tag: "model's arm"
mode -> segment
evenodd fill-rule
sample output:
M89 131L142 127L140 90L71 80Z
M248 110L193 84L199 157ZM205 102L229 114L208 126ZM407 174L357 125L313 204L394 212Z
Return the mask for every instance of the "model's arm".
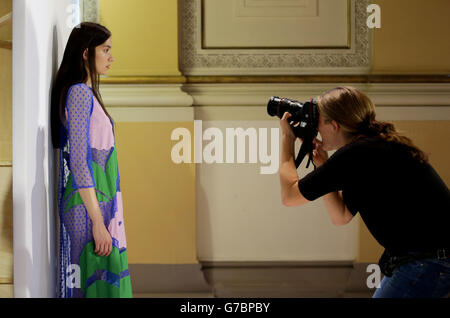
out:
M111 253L112 249L112 239L110 234L105 227L103 217L99 205L95 192L95 188L83 188L78 190L85 206L89 216L92 222L92 230L95 243L95 253L101 256L107 256Z
M95 192L95 188L83 188L78 190L79 193L85 206L89 216L93 224L94 225L98 224L103 223L103 218L98 202Z
M292 116L287 111L281 120L282 134L282 150L280 166L280 178L282 202L284 206L298 206L310 202L300 193L298 186L298 177L295 165L294 157L295 145L295 137L289 124L287 119Z
M92 232L95 243L95 252L100 256L108 256L112 250L112 239L104 224L103 218L95 192L95 183L90 166L89 158L91 157L89 140L90 122L90 115L92 111L92 94L87 86L82 84L71 86L69 90L67 98L67 112L68 134L70 153L70 170L73 177L74 187L79 192L84 205L92 222Z

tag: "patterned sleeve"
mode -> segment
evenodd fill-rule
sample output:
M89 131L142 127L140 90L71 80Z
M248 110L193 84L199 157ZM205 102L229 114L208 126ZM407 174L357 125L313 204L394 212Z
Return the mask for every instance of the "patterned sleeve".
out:
M93 106L93 96L88 86L82 84L72 85L68 92L66 103L68 130L69 146L70 158L69 156L70 170L73 176L73 189L96 187L92 167L92 156L89 136L90 122L90 118Z

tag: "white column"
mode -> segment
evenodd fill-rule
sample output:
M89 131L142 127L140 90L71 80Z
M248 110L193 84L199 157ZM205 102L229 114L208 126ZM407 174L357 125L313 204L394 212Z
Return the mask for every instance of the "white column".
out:
M14 297L55 297L56 260L54 180L55 166L51 142L49 118L51 82L58 66L70 31L69 22L72 0L14 0L13 5L13 193Z

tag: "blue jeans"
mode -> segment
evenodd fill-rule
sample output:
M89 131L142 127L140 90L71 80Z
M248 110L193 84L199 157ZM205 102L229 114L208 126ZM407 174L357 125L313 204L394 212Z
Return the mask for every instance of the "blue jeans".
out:
M450 258L440 260L436 259L426 259L413 261L403 265L396 270L392 277L384 277L380 283L380 287L375 292L372 298L439 298L446 297L450 292Z

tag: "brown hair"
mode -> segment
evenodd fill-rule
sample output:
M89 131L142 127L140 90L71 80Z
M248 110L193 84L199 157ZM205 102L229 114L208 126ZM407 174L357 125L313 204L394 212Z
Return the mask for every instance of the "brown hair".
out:
M103 103L99 89L100 76L97 72L95 64L96 53L95 48L103 43L111 36L111 32L105 27L97 23L83 22L74 28L70 35L64 52L63 59L54 79L52 88L51 105L51 121L52 141L54 148L60 148L60 138L61 128L65 120L65 104L68 91L71 85L87 82L89 76L91 80L93 94L97 99L107 116L111 118L108 113ZM83 54L87 48L88 56L87 62L84 61ZM89 73L85 70L87 66Z
M375 107L371 100L363 93L352 87L338 87L326 92L317 98L319 111L320 115L328 122L332 120L336 121L347 135L351 138L371 137L378 136L389 142L394 142L406 146L413 157L417 159L421 162L428 162L428 156L421 150L407 137L400 134L396 129L392 123L379 121L376 118Z

